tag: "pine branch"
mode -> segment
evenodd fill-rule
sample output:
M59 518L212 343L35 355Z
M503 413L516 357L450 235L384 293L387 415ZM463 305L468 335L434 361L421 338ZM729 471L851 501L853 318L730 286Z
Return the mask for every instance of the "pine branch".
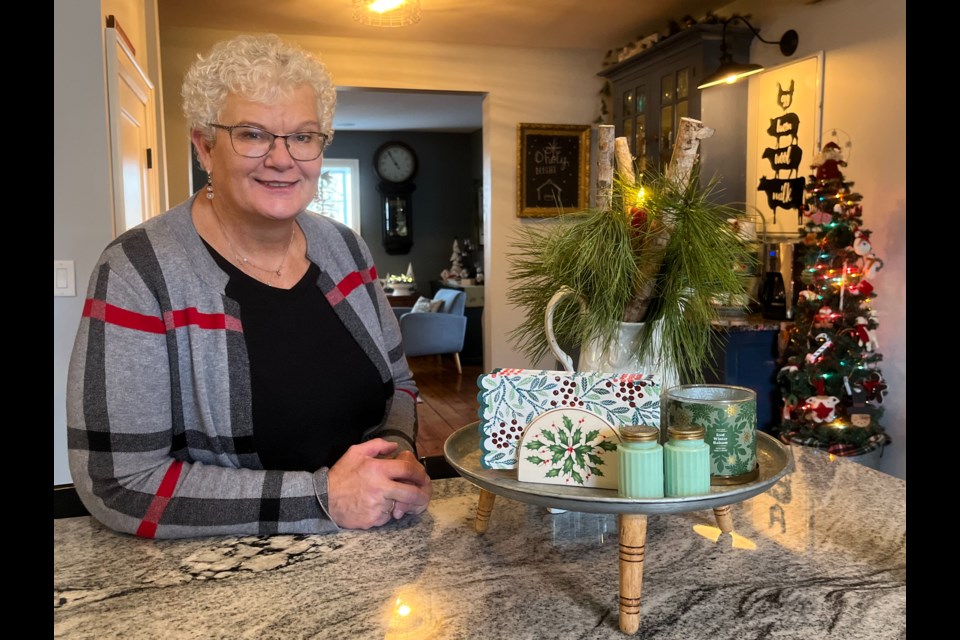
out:
M596 339L601 349L609 348L616 339L628 308L643 305L645 325L636 352L648 354L653 345L653 320L661 321L663 337L657 360L673 363L682 379L703 380L703 372L710 367L709 356L713 341L718 339L711 324L718 316L712 300L745 293L744 282L731 267L749 259L750 251L727 220L743 215L734 209L713 203L719 182L715 179L700 190L698 164L687 186L681 186L661 175L649 175L644 179L646 220L634 226L634 218L621 213L636 199L637 185L614 180L611 210L592 209L559 217L555 226L522 226L507 256L512 265L509 302L525 311L524 321L508 335L519 350L536 361L548 352L544 315L549 299L563 286L569 287L585 301L585 313L571 296L558 304L554 312L553 329L559 343L576 348Z

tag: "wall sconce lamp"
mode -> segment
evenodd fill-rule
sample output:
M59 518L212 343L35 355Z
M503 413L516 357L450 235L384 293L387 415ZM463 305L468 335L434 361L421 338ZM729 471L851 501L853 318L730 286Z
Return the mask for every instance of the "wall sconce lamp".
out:
M421 16L420 0L352 0L353 16L355 21L365 25L380 27L402 27L419 23Z
M721 84L733 84L742 78L764 71L764 66L757 64L742 64L734 62L727 48L726 35L727 25L736 20L742 21L762 43L779 45L781 53L785 56L789 56L796 52L798 44L798 33L792 29L785 32L779 41L769 41L761 37L759 32L742 16L734 15L723 22L720 56L720 65L715 72L707 76L697 88L702 89Z

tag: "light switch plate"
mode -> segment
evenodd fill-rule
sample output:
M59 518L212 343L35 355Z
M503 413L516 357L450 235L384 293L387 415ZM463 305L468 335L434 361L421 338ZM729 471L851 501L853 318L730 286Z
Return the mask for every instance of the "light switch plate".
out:
M69 297L76 296L75 277L75 269L73 260L54 260L54 296L62 296Z

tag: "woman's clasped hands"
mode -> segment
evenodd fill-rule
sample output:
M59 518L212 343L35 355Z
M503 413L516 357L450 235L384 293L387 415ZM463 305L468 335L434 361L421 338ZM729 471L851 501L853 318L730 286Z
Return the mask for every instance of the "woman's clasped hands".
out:
M327 477L328 493L328 506L331 518L341 527L352 529L367 529L385 524L392 519L400 519L406 514L419 514L426 510L432 494L431 481L424 468L411 451L403 451L392 457L398 447L397 443L380 438L376 438L351 446L341 458L329 469Z

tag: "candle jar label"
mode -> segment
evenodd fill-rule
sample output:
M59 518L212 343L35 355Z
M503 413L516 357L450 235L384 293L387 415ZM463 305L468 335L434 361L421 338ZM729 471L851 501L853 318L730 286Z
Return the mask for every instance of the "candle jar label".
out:
M664 401L665 427L692 425L702 426L706 432L705 439L710 448L711 484L735 484L753 481L759 474L756 450L756 394L752 389L728 385L707 385L681 385L667 390Z

